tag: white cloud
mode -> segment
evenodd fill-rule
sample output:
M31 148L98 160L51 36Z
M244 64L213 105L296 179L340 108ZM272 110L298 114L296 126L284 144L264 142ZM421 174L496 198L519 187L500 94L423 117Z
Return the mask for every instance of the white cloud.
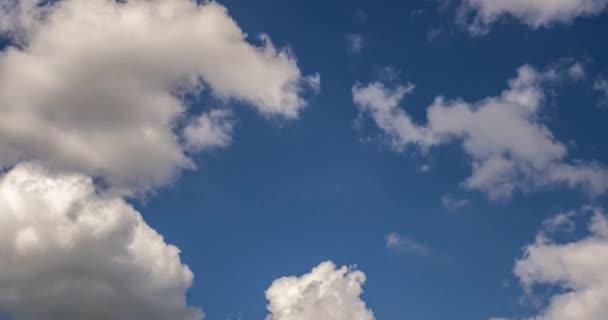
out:
M582 17L596 15L601 13L608 8L608 0L500 0L463 0L462 9L468 12L472 12L473 20L469 28L472 33L479 34L487 33L491 24L506 16L515 18L532 28L537 29L543 27L549 27L555 24L564 24L569 23L577 18Z
M361 299L363 285L366 279L364 273L347 267L338 268L331 262L324 262L315 268L309 273L299 277L294 276L281 278L274 281L266 293L269 314L266 319L272 320L374 320L373 314Z
M427 246L416 241L405 237L397 233L391 233L385 236L386 248L402 253L407 253L421 255L427 255L430 253L430 249Z
M16 320L91 319L95 320L122 319L194 320L202 318L202 311L187 305L185 295L192 282L193 274L180 260L178 248L165 243L162 237L146 224L139 213L122 199L98 195L90 178L79 174L51 174L41 167L32 163L18 165L0 178L0 309L9 313Z
M186 146L192 150L199 151L202 149L220 147L224 147L228 145L232 142L232 137L233 123L231 119L232 116L230 112L226 110L220 110L218 109L201 115L185 127L183 133L185 140Z
M580 73L572 73L572 67L564 69L560 66L541 73L528 65L518 69L517 77L509 81L508 86L499 96L484 98L474 103L457 100L450 101L438 96L427 110L427 125L418 125L400 105L405 95L413 91L413 84L391 88L377 82L366 85L356 84L353 88L353 99L361 113L370 115L374 122L390 139L395 151L403 151L411 144L426 152L431 147L458 141L462 143L462 148L471 159L473 171L471 176L463 183L464 188L484 191L492 199L508 198L516 191L528 191L553 185L567 185L571 187L581 187L594 196L608 190L608 171L602 166L592 162L569 163L566 145L557 140L540 119L540 112L545 99L545 86L549 83L559 82L566 78L577 80Z
M297 117L307 103L302 96L304 88L319 89L319 76L304 77L290 51L275 48L267 36L261 36L259 46L251 44L224 7L212 1L199 5L189 0L132 0L128 1L78 0L49 1L40 7L35 0L3 2L0 6L0 30L17 39L20 46L5 49L0 58L0 167L8 167L24 160L39 160L52 170L76 170L92 176L105 178L115 189L128 192L148 190L168 182L182 169L195 167L187 152L202 148L210 142L217 147L229 142L226 118L193 115L180 97L185 93L195 93L208 89L218 99L244 101L266 116L279 116L292 119ZM210 128L221 130L207 130L197 125L196 117ZM182 136L182 128L187 125L186 136Z
M469 200L465 199L458 199L448 195L444 195L446 196L441 197L441 202L442 204L447 210L454 211L461 209L469 205Z
M558 243L551 239L553 233L559 231L554 229L545 229L540 232L535 243L526 247L524 256L516 262L514 271L527 291L531 293L536 285L552 286L559 290L550 299L548 304L540 314L532 318L536 320L603 320L608 318L608 260L608 219L603 211L598 208L584 208L582 213L592 213L588 227L589 234L578 240L565 243Z
M365 39L362 35L358 34L350 34L346 36L347 48L347 50L351 53L355 54L359 54L363 50L365 43Z

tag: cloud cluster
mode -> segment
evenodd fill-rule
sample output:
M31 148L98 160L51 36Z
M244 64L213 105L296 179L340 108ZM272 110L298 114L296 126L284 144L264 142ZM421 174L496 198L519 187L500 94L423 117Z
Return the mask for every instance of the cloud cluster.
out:
M17 320L44 320L77 319L105 320L110 319L202 320L202 311L188 306L185 300L185 293L192 283L193 273L180 261L178 248L165 243L162 237L145 223L140 214L122 199L97 195L91 178L78 174L52 174L37 164L25 163L15 167L0 178L0 310L7 311Z
M472 22L469 27L469 31L475 34L480 34L487 33L491 24L505 16L509 16L517 19L532 28L537 29L543 27L548 27L554 24L561 23L569 23L579 17L590 16L599 14L608 8L608 0L556 0L552 1L540 0L463 0L462 9L468 13L472 12L473 18Z
M302 96L306 88L319 89L319 76L303 76L291 51L275 48L267 36L261 35L259 45L251 44L224 7L214 2L196 3L190 0L131 0L127 1L83 0L45 1L24 0L3 2L0 6L0 30L15 39L16 45L5 49L0 56L0 167L9 167L21 161L36 160L54 170L74 170L105 179L112 187L123 192L144 192L169 182L181 169L194 167L189 153L209 147L223 146L230 142L230 118L216 113L193 114L181 97L206 90L221 100L238 100L254 106L263 115L296 118L307 103Z
M560 215L545 224L545 228L537 236L536 242L526 247L524 256L516 262L514 271L525 289L532 293L536 285L552 286L558 289L558 293L553 295L545 309L538 315L532 318L538 320L602 320L608 318L608 256L608 218L602 209L587 207L580 211ZM589 233L581 239L571 242L559 243L552 239L553 235L557 232L564 232L571 233L575 217L591 214L591 218L588 226Z
M413 145L425 152L432 147L454 142L460 142L464 151L472 160L472 174L463 184L464 188L484 191L492 199L508 198L516 191L528 191L553 185L565 185L582 188L593 195L600 194L608 190L608 170L595 163L569 162L566 145L557 140L540 119L540 113L545 97L546 84L563 81L567 78L580 79L580 64L574 64L568 68L558 67L541 72L528 65L518 68L517 77L510 80L507 88L498 96L484 98L474 103L437 97L427 110L427 125L417 124L400 105L405 95L412 92L414 88L412 84L392 88L378 82L366 85L356 84L352 89L354 102L361 113L369 115L375 123L389 138L394 149L400 152Z
M265 117L297 118L306 105L305 90L319 90L319 77L302 74L292 53L287 49L277 49L265 34L255 44L250 42L224 7L214 2L199 3L189 0L61 0L55 1L9 0L0 2L0 33L11 41L0 53L0 232L0 309L16 320L90 319L150 319L201 320L203 311L187 304L186 294L194 275L180 260L179 251L145 223L141 215L125 201L123 197L146 192L171 181L182 169L196 167L190 156L206 149L228 146L232 141L233 113L225 108L192 109L186 101L204 92L221 102L239 101L252 106ZM93 181L103 181L110 189L99 190Z
M373 314L361 299L362 286L365 281L365 276L362 272L346 267L337 268L332 262L325 262L314 268L311 272L300 277L287 277L275 280L266 292L269 314L265 320L375 320Z

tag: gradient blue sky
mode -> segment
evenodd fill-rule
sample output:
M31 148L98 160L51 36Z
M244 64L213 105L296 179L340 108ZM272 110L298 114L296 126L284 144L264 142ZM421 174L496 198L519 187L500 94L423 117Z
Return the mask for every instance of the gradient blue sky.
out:
M417 87L401 104L417 123L426 123L426 109L437 96L473 102L501 94L520 66L528 64L540 70L577 60L585 69L584 79L558 84L547 89L548 97L537 120L551 130L556 140L568 146L568 162L593 162L608 166L607 134L608 110L602 107L602 93L594 89L595 82L608 77L608 15L604 12L538 28L528 26L508 15L497 20L486 35L473 35L457 19L458 1L362 1L222 0L229 13L254 44L259 33L268 34L277 47L290 47L303 74L321 74L321 88L317 94L307 93L308 105L297 120L265 117L243 103L216 99L206 94L193 99L193 110L205 110L222 105L233 110L236 121L231 145L195 156L198 170L184 170L178 178L146 196L128 198L148 224L181 250L181 259L196 276L188 295L189 304L203 309L208 320L259 320L267 316L265 291L277 277L305 274L321 262L330 260L339 265L355 266L367 276L362 298L378 320L417 319L487 320L496 317L519 319L539 314L557 288L542 288L538 296L528 297L513 272L515 262L522 257L524 247L533 243L544 222L558 213L589 205L608 206L605 194L591 196L580 188L571 188L558 184L525 192L515 192L511 198L490 200L483 192L465 189L461 184L471 173L471 161L458 140L425 153L414 147L400 153L392 149L382 131L365 115L361 115L353 101L352 86L381 80L392 85L412 83ZM348 41L353 34L363 39L361 49L353 51ZM587 234L580 228L566 240L570 242ZM392 248L386 241L391 233L401 239Z
M457 145L440 148L423 157L415 152L396 154L384 143L375 127L356 128L357 111L352 102L351 88L356 81L366 82L378 79L378 70L389 65L399 72L398 81L416 83L416 91L405 99L409 113L424 122L424 110L436 95L473 101L499 94L521 64L531 64L541 68L567 57L587 62L587 80L557 88L555 98L544 111L545 122L559 140L573 144L571 156L608 163L605 141L608 113L597 108L600 95L592 89L595 77L608 71L608 46L603 39L608 23L606 15L580 19L571 24L534 30L512 20L501 21L487 36L473 37L455 23L453 11L440 11L434 1L280 1L276 0L228 1L222 1L243 29L251 35L267 32L277 45L292 47L303 70L321 73L323 87L297 122L263 119L247 109L237 107L238 123L231 148L201 156L202 170L185 174L175 183L139 204L149 223L182 250L182 257L197 276L189 295L192 304L202 306L210 319L261 319L266 314L264 292L273 279L285 275L302 274L325 259L341 264L355 264L368 275L364 298L378 319L487 319L493 316L527 316L536 309L529 303L519 303L523 293L511 271L516 258L521 256L523 246L532 242L543 220L561 211L588 203L605 204L604 197L591 199L580 191L557 187L499 201L488 201L482 193L464 190L458 186L470 173L470 163ZM426 255L390 251L385 245L385 236L392 231L430 248ZM356 55L347 51L347 34L361 34L365 39L362 51ZM447 210L440 201L446 195L470 201L468 205L458 210ZM431 172L420 172L420 166L430 162ZM429 41L429 31L438 29L441 33ZM359 11L366 13L364 21L357 19Z

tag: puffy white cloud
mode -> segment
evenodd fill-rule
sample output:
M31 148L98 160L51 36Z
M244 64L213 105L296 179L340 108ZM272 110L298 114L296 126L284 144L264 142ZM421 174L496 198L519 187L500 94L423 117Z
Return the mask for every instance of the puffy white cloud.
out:
M580 239L571 242L561 243L552 240L552 235L561 230L556 228L543 229L539 234L535 243L526 247L524 256L516 262L514 272L519 278L525 289L532 293L536 285L553 286L559 289L557 293L553 295L545 309L538 315L532 318L536 320L602 320L608 318L608 261L608 218L602 209L596 208L586 208L576 213L579 215L592 213L588 228L590 233ZM557 219L567 226L574 223L572 214L566 216L562 214ZM550 222L545 225L555 226L554 222ZM566 231L571 231L570 227L566 227Z
M469 28L470 31L477 34L487 32L490 25L505 16L510 16L535 29L542 27L548 27L557 23L569 23L580 17L595 15L599 14L608 8L608 0L501 0L463 0L462 7L465 11L473 12L473 20Z
M418 242L409 238L403 236L397 233L391 233L385 236L385 244L388 249L393 250L397 252L404 253L408 253L420 255L424 256L430 253L430 249L424 244Z
M600 194L608 190L608 170L596 163L573 163L568 161L567 146L555 138L551 132L541 121L539 116L545 97L545 85L573 77L579 79L580 72L573 72L571 68L556 67L541 73L528 65L518 69L517 77L509 81L508 87L498 96L485 98L472 104L458 99L451 101L439 96L427 109L427 125L416 124L409 114L399 106L405 95L413 91L414 85L390 87L378 82L367 85L356 84L353 88L353 99L362 114L369 114L379 128L391 139L392 145L396 151L404 151L407 146L414 145L425 151L431 147L457 141L462 142L462 148L472 160L473 174L462 184L465 188L485 191L491 199L508 198L517 190L524 192L557 184L581 187L593 195Z
M436 138L431 131L424 127L415 124L408 114L403 110L398 107L405 95L414 91L415 86L411 84L396 87L394 89L386 87L383 83L376 82L366 85L358 83L352 88L353 100L361 112L369 114L380 129L387 134L391 141L393 147L397 150L401 151L409 144L414 143L423 146L429 146L437 143Z
M232 137L233 123L231 119L232 116L230 112L226 110L214 110L208 113L200 115L184 128L183 133L186 144L190 149L197 151L202 149L228 146L232 141Z
M75 170L92 176L105 178L115 189L126 191L145 191L168 182L182 169L194 167L187 151L199 149L210 143L216 147L229 142L226 118L203 115L197 120L182 99L183 94L196 94L202 90L208 90L218 99L242 101L254 106L263 115L296 118L306 104L302 91L307 87L318 89L320 78L303 76L291 51L275 48L266 35L261 36L259 45L252 45L224 7L214 2L198 4L190 0L71 0L47 1L42 5L33 0L13 0L0 4L0 30L16 39L19 45L6 48L0 56L0 167L8 167L24 160L39 160L52 170Z
M347 267L338 268L331 262L325 262L314 268L311 272L300 277L287 277L275 280L265 294L269 303L267 307L269 312L266 320L373 320L374 316L361 299L362 287L366 279L364 273Z
M193 320L203 318L200 310L187 305L185 294L194 279L191 271L180 261L178 248L165 243L162 237L146 224L139 213L122 199L98 195L90 178L79 174L51 174L40 166L31 163L18 165L0 178L0 310L6 311L16 320L90 319L95 320L124 319Z

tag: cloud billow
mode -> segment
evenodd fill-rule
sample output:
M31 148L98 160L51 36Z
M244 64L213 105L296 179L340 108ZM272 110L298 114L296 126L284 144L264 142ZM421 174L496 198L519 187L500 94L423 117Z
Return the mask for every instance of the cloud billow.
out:
M400 105L404 97L415 89L411 83L393 88L379 82L355 85L352 90L354 102L361 113L370 117L376 125L389 139L392 147L399 152L405 152L409 146L416 146L425 153L432 148L455 142L461 142L463 151L471 158L472 175L461 184L467 189L484 191L490 199L503 199L511 197L515 191L527 192L556 185L563 185L581 188L591 195L599 195L608 191L608 170L603 165L593 162L578 162L568 161L568 150L565 144L557 140L547 126L540 121L540 114L546 98L545 88L550 84L570 80L580 80L581 64L575 63L566 68L559 66L542 72L526 64L517 70L517 76L508 82L508 87L497 96L487 97L472 103L460 100L449 100L438 96L427 109L427 125L417 124Z
M226 146L230 141L230 117L218 117L206 112L194 116L180 97L184 94L208 90L216 97L224 101L238 100L251 105L262 114L269 117L297 118L307 103L303 96L305 89L316 90L319 85L319 76L303 76L291 51L274 47L268 36L262 35L258 46L251 44L224 7L214 2L199 5L189 0L133 0L124 2L99 0L68 0L48 2L39 6L36 1L24 0L0 6L3 23L0 30L15 39L16 45L4 49L0 58L0 166L9 167L21 161L36 160L55 170L74 170L105 179L115 190L128 194L152 190L171 181L182 169L196 167L189 155L207 148ZM191 130L202 123L213 123L214 130ZM204 133L206 137L193 137Z

